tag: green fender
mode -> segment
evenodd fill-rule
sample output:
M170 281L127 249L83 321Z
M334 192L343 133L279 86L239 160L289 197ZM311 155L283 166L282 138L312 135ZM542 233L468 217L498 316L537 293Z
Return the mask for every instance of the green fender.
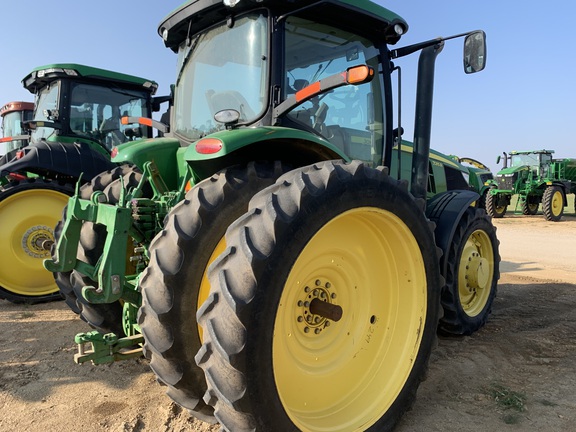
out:
M436 224L434 232L437 245L442 249L443 253L440 261L441 267L441 274L445 275L447 270L448 262L447 263L449 249L455 234L456 229L461 218L467 208L480 198L479 194L470 190L451 190L436 195L428 201L426 208L426 215L430 220Z
M132 141L119 145L113 152L112 162L119 163L130 163L136 165L143 171L145 162L154 162L167 187L171 190L175 190L179 188L179 181L186 171L185 164L181 155L184 151L177 139L165 137Z
M254 128L242 128L220 131L207 136L197 141L188 147L183 158L194 166L198 166L198 162L220 159L224 161L235 159L226 157L239 154L250 148L255 151L250 150L252 159L261 159L276 155L289 154L289 149L294 149L297 145L299 152L317 154L317 160L334 159L343 159L349 162L350 158L341 149L327 140L315 134L297 129L283 127L265 126ZM211 150L201 150L206 142L216 144ZM293 158L299 155L292 155Z

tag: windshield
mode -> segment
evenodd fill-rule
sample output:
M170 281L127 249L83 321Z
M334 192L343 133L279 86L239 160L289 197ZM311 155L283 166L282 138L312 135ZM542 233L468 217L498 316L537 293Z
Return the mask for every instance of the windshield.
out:
M252 122L262 114L266 105L267 95L267 51L267 18L262 14L251 14L236 20L232 29L225 23L193 37L189 43L185 42L179 47L178 68L178 75L175 92L175 115L173 128L176 134L192 141L210 133L223 129L225 126L214 121L214 114L223 109L234 109L240 113L240 122Z
M4 115L2 122L2 136L5 138L25 135L25 132L22 128L22 122L32 119L31 111L14 111ZM25 140L15 140L11 141L0 142L0 156L5 154L11 151L26 145L27 141Z
M150 118L151 114L148 109L148 93L144 91L123 89L112 86L81 84L75 84L71 90L70 127L72 134L99 142L110 151L113 147L128 141L127 130L133 131L135 127L139 131L135 136L146 137L150 136L149 126L142 126L135 123L125 125L121 124L121 118L125 116L142 117Z
M84 138L100 143L110 151L115 146L130 141L126 133L130 128L129 137L147 137L151 136L148 126L141 126L136 123L132 124L121 125L121 116L151 117L148 107L149 94L144 91L124 89L112 85L108 86L79 83L71 83L70 97L65 100L70 101L69 116L69 134ZM65 133L66 129L63 124L62 109L59 105L60 82L55 82L39 91L33 121L46 121L58 123ZM53 127L38 127L32 133L32 139L36 141L41 139L56 140L57 133ZM138 130L137 134L132 132Z
M383 100L382 83L378 75L370 83L344 86L320 95L298 106L288 114L289 118L306 129L312 129L353 158L376 163L381 162L383 141L383 104L373 102ZM285 78L288 86L285 90L284 98L319 80L346 71L349 67L366 64L379 71L379 52L370 41L348 31L296 17L289 17L286 22L285 41Z
M511 156L511 167L528 166L536 166L540 165L541 158L543 163L551 161L551 155L540 154L536 154L532 153L533 154L516 154Z

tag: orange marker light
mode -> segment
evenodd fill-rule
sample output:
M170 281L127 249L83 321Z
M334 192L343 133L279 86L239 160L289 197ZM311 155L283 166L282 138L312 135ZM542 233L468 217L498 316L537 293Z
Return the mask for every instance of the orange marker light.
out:
M195 146L197 152L201 154L213 154L218 152L222 149L223 145L222 141L218 139L214 138L204 138L197 142Z
M346 81L350 84L362 83L372 76L374 72L373 69L365 65L353 67L347 70L347 77Z
M136 123L147 126L152 126L152 121L154 121L150 118L139 117L138 119L137 117ZM121 124L124 125L128 125L129 123L130 118L128 117L122 117L121 120Z

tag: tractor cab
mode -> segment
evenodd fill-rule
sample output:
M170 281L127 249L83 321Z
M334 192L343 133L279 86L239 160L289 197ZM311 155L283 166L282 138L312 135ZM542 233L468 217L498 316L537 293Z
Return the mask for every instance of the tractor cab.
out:
M7 103L0 108L0 116L2 119L2 138L0 138L0 156L6 155L17 149L25 146L28 142L28 136L24 128L23 123L32 119L34 104L29 102L24 102L19 101Z
M383 165L390 166L394 137L391 75L393 71L392 59L410 54L410 49L391 51L387 47L396 43L408 28L407 22L393 12L364 0L355 3L301 0L293 2L260 1L207 1L189 2L174 11L160 24L159 32L168 47L178 53L172 133L190 147L186 157L196 171L213 170L213 165L226 166L226 159L249 160L256 153L269 160L288 158L296 166L322 159L362 160L373 166ZM253 130L249 146L230 141L228 131L248 128ZM474 71L478 69L478 58L485 54L468 50L464 59L476 58ZM436 40L421 44L418 48L442 43ZM484 45L467 42L464 47L479 47ZM253 141L260 126L260 137ZM302 132L296 140L294 130ZM473 39L483 35L473 32ZM421 136L427 137L430 133L422 131ZM215 164L205 164L211 158Z
M27 124L31 131L31 141L73 142L84 143L103 154L109 154L113 147L136 138L152 138L152 128L134 123L122 124L121 120L122 116L141 117L152 117L152 98L157 88L157 83L141 78L77 64L54 64L36 68L21 81L25 88L35 95L35 107L33 117Z

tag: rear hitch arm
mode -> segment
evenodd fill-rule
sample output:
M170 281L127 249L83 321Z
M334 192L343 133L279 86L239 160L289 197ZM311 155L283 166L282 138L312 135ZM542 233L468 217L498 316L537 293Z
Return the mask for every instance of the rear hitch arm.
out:
M101 334L97 331L93 331L86 333L80 333L75 336L75 343L78 344L78 351L74 356L74 361L79 364L90 361L95 365L112 363L116 361L142 357L142 347L140 346L144 341L143 336L140 334L119 338L115 333ZM91 345L86 349L88 344Z

